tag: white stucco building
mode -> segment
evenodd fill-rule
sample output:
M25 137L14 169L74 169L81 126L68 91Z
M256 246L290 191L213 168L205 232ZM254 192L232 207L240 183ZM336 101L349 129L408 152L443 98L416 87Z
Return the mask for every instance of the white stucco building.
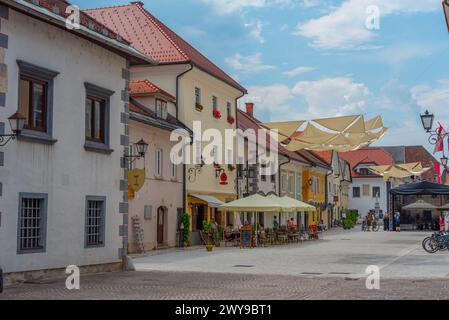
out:
M123 156L128 144L128 97L129 65L136 63L151 63L148 59L111 31L82 13L80 29L68 31L63 16L68 4L62 1L47 1L37 6L34 1L2 1L0 3L1 30L0 41L3 76L0 97L0 128L10 134L7 118L18 111L27 118L25 128L17 139L0 148L0 209L1 213L0 236L0 265L5 273L25 278L29 271L64 270L69 264L98 270L111 270L120 268L127 239L128 207L126 170L123 164Z
M371 166L394 165L394 158L384 149L380 147L367 147L359 150L345 153L339 153L340 157L350 163L352 171L352 183L349 189L349 210L358 210L361 217L365 217L370 210L374 210L377 201L379 202L380 208L384 214L388 210L389 192L389 182L385 181L381 176L374 174L367 168Z

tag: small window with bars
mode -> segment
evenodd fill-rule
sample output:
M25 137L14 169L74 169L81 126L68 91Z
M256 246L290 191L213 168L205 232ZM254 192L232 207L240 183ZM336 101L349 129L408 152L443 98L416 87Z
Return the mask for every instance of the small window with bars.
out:
M20 194L19 226L18 237L18 253L37 252L45 251L46 228L47 195L25 194Z
M104 246L105 242L105 204L106 200L102 197L87 197L86 206L86 219L85 242L85 247L97 247Z

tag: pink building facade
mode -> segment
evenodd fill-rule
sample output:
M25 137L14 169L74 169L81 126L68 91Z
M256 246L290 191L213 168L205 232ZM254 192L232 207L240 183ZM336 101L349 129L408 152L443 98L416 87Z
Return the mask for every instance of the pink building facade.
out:
M174 109L174 98L147 81L131 82L130 121L130 145L134 144L143 139L149 146L145 157L128 164L131 173L135 170L145 169L145 180L140 190L136 191L130 190L129 209L129 236L128 253L140 253L143 246L146 251L175 246L178 244L178 235L180 219L183 212L183 184L184 174L182 165L173 165L170 158L170 151L177 142L170 142L171 131L182 127L172 114ZM134 155L135 151L130 146L130 153ZM139 228L143 237L139 240ZM133 183L131 176L130 186L132 189Z

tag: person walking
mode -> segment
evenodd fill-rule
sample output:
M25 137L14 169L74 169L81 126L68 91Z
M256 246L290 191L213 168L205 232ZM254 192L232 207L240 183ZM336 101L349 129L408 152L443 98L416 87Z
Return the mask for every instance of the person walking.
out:
M385 213L383 221L384 227L384 231L389 231L389 214L387 213Z
M369 212L367 216L367 231L370 232L372 231L372 226L374 218L372 212Z
M445 232L445 217L443 213L441 213L439 223L440 228L440 232L443 232L441 233Z
M401 220L401 216L399 212L396 212L395 218L396 228L396 232L401 232L401 225L400 227Z

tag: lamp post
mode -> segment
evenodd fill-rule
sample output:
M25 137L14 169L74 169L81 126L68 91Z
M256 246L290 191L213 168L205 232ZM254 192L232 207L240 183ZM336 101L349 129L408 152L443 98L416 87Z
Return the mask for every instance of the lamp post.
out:
M12 133L13 134L4 134L0 135L0 146L4 146L12 140L16 139L16 137L20 134L23 129L25 124L26 118L22 116L19 112L17 112L8 118Z
M433 145L435 145L440 141L445 139L449 137L449 133L445 132L441 133L437 129L433 130L433 126L435 117L434 114L430 114L428 110L424 113L425 114L420 115L423 127L426 132L430 134L429 139L429 143Z

